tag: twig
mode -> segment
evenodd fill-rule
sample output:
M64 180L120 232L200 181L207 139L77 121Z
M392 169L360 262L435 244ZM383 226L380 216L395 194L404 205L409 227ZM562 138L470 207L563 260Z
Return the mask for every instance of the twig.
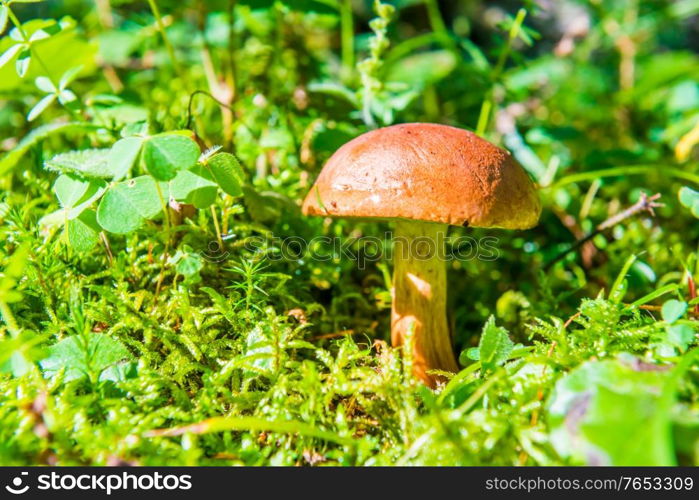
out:
M100 235L100 239L104 245L108 258L110 265L112 264L114 259L110 244L107 236L105 232L101 231L99 237Z
M696 298L697 296L696 284L691 273L687 268L686 272L688 280L689 296L690 301ZM699 304L696 304L693 309L693 313L696 315L699 315Z
M573 321L581 315L581 312L577 312L569 318L564 324L564 328L566 328L571 325Z
M225 103L221 101L208 92L200 89L193 91L190 95L187 110L187 118L185 126L186 129L190 129L193 115L192 110L193 100L195 96L200 94L208 97L216 102L221 106L231 111L235 111L232 107Z
M657 193L651 196L642 193L637 203L607 219L596 227L592 232L577 241L566 250L558 255L545 266L547 270L554 264L592 239L599 234L615 226L625 220L641 212L648 212L651 216L655 216L654 209L665 205L655 201L661 197L661 193Z
M316 336L311 339L313 341L327 339L336 338L355 334L355 332L352 328L348 330L344 330L337 332L326 334Z

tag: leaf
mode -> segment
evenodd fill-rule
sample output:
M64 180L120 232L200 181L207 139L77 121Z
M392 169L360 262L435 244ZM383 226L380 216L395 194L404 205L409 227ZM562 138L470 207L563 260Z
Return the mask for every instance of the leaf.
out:
M190 138L174 133L166 134L155 136L146 141L144 148L143 157L146 168L151 175L156 179L162 181L168 181L174 178L178 171L188 169L196 164L200 151L196 143Z
M347 446L352 446L356 444L355 439L348 437L344 437L333 432L326 431L317 425L310 425L306 423L287 419L275 421L254 417L214 417L189 425L167 429L159 429L148 431L146 437L169 436L177 436L189 434L203 434L235 430L249 432L260 431L303 436L341 444Z
M73 175L67 174L63 174L58 177L54 184L53 189L61 205L65 209L69 209L74 207L83 197L87 193L90 183L90 182Z
M46 377L52 377L65 368L64 381L69 381L79 379L87 376L96 381L106 369L130 358L129 352L122 343L104 334L98 333L88 335L86 340L78 336L71 336L48 348L48 357L39 363Z
M191 248L185 245L184 251L180 250L173 256L170 262L176 264L175 269L177 273L187 278L196 277L203 267L203 261L201 255L193 252Z
M169 184L170 190L170 197L176 200L194 205L198 209L207 208L215 202L218 186L212 179L211 173L204 167L200 166L196 166L190 170L181 170L177 175Z
M340 84L329 81L325 81L321 82L311 82L308 87L308 91L325 94L336 98L343 99L355 107L359 107L359 102L357 97L352 90Z
M14 27L10 30L9 35L10 39L11 39L18 42L22 42L26 41L22 33L17 27Z
M699 218L699 191L694 190L688 187L684 186L679 190L678 195L680 203L684 206L690 209L694 216Z
M155 180L149 176L141 176L114 185L106 191L99 205L97 212L97 220L100 226L111 233L124 234L131 232L141 227L145 220L153 218L162 211L162 205Z
M8 6L4 4L0 4L0 34L3 33L7 25L8 19Z
M144 140L139 137L128 137L118 141L112 146L107 159L107 169L115 180L119 180L127 175L138 160Z
M29 78L33 81L37 76L49 74L57 77L63 74L69 69L79 65L84 66L81 74L86 76L93 73L97 70L97 60L95 56L97 49L96 43L79 34L74 26L74 22L64 17L60 22L66 26L61 32L48 38L32 44L32 57L39 57L44 64L31 64L24 78ZM17 74L13 64L0 68L0 92L11 92L22 84L22 80ZM35 19L24 24L28 35L37 22L43 23L44 21ZM55 26L60 26L53 21Z
M66 173L74 173L84 177L106 179L112 178L113 175L108 164L109 149L85 149L87 150L72 151L56 155L46 162L45 167L51 170Z
M628 363L612 360L586 362L558 381L547 405L551 432L551 442L562 458L591 465L635 466L639 465L675 465L670 424L670 411L662 404L661 395L670 380L668 371L664 371L662 365L646 365L631 356Z
M27 120L31 122L41 114L50 105L55 101L57 96L54 94L49 94L44 97L40 100L37 103L29 112L27 116Z
M44 76L40 76L35 79L35 85L41 90L46 93L55 93L57 89L56 88L48 77Z
M699 122L697 122L693 128L683 136L680 138L675 147L675 156L679 162L684 162L689 158L693 149L699 142Z
M24 243L12 253L9 260L0 274L0 302L10 303L19 302L22 298L22 294L14 289L17 284L23 275L25 266L29 256L30 246L28 243Z
M36 361L45 357L47 352L41 346L46 340L47 335L38 335L30 330L23 330L15 337L6 337L0 343L0 373L10 373L16 377L20 377L28 373L34 369Z
M28 70L31 59L31 53L29 49L25 48L20 52L15 64L17 74L20 78L24 78Z
M211 170L213 177L224 192L229 195L234 197L238 197L243 195L242 187L245 177L243 170L235 156L229 153L218 153L209 159L206 164Z
M663 320L671 324L678 320L679 318L683 316L687 309L687 302L681 301L675 299L671 299L664 303L661 309L661 315Z
M269 331L269 325L259 325L249 331L246 337L246 348L245 353L242 357L247 369L255 373L260 373L266 375L271 375L275 367L275 348L271 339L272 335Z
M68 123L49 124L38 127L22 138L17 146L3 157L0 161L0 176L4 175L6 172L15 167L24 154L41 141L60 133L76 130L93 130L99 127L88 123L78 122L70 122Z
M214 305L215 310L225 317L226 320L232 325L237 325L237 317L231 306L228 302L225 297L224 297L214 289L209 287L201 287L200 290L208 294Z
M678 348L680 352L685 352L689 346L694 340L695 336L695 331L690 325L682 324L676 324L667 327L666 334L666 341L672 346Z
M446 50L435 50L437 51L424 52L410 55L399 60L390 66L388 72L387 81L402 82L408 84L411 88L420 87L424 87L438 82L448 76L455 68L457 64L457 60L454 52Z
M505 362L508 358L514 347L513 343L510 339L507 332L504 328L496 326L494 316L491 314L483 329L479 343L478 352L478 357L484 370L492 370Z
M93 204L104 192L106 188L106 182L98 180L85 180L70 174L62 174L56 181L54 185L54 190L64 210L60 211L61 215L61 222L74 219L80 216L82 212ZM43 218L41 222L45 224L53 221L47 220L50 216Z
M99 240L99 236L100 228L96 219L96 212L93 210L86 210L78 217L68 221L66 229L70 246L79 252L87 252L93 249L97 244Z
M19 43L9 47L5 52L0 55L0 68L1 68L15 57L16 54L22 49L23 45Z
M629 270L638 257L632 253L627 259L621 269L610 289L609 294L609 299L616 303L620 303L623 299L626 293L628 286L626 279Z
M59 102L64 106L73 103L77 100L77 96L70 90L66 89L59 92L58 97Z
M66 217L65 210L61 209L50 213L42 217L38 222L39 227L42 234L47 233L54 229L62 226L66 221Z
M84 66L82 65L71 68L64 73L59 82L59 88L62 90L66 88L78 75Z

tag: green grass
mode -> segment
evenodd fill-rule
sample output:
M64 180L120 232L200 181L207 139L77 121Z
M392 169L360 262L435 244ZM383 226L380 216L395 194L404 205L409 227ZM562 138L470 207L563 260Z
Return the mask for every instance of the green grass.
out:
M692 2L577 2L590 27L578 33L556 31L555 15L526 2L512 10L496 2L396 1L373 9L372 2L335 0L210 2L196 6L163 0L105 6L71 1L30 4L1 0L9 20L0 40L0 55L12 51L0 69L0 365L0 464L133 465L544 465L579 464L654 465L699 464L699 366L695 280L699 279L696 128L699 118L699 69ZM448 269L450 317L463 370L433 392L411 377L411 358L389 347L390 261L318 260L307 254L290 256L283 238L337 237L359 256L368 253L357 236L383 236L389 224L303 217L299 207L326 159L343 143L373 127L412 121L438 122L468 128L511 151L539 186L544 209L538 228L524 232L451 228L453 236L497 237L498 259L455 262ZM662 195L654 218L643 211L596 235L590 243L548 265L602 222L637 202L643 192ZM121 196L136 177L144 196ZM20 40L7 36L14 22L22 26ZM556 45L566 36L573 37L569 50Z

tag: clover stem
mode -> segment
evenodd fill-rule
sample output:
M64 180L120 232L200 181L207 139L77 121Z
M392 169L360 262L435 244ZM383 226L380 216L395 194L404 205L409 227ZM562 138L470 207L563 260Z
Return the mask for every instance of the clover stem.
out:
M214 205L211 205L210 209L212 214L214 224L217 238L217 241L221 250L223 249L223 242L220 228L218 219Z
M157 192L160 200L167 229L165 247L163 253L154 299L156 301L159 295L164 277L166 263L170 245L172 229L169 213L169 208L165 201L163 193L159 182L155 182Z
M444 251L447 225L416 221L401 220L396 223L393 260L394 264L391 340L394 346L404 345L407 337L411 334L413 349L413 373L431 388L444 378L427 372L431 370L457 372L459 369L454 356L446 313L447 305L446 257Z

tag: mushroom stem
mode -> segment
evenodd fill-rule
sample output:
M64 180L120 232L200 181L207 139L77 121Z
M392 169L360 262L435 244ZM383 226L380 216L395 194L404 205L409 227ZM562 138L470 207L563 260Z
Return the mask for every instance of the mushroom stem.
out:
M426 373L431 370L441 370L455 372L459 370L453 351L446 313L447 284L444 245L447 229L446 225L419 221L401 220L396 223L394 238L394 260L392 318L391 340L394 346L403 346L412 327L413 361L413 373L430 387L433 387L443 378Z

